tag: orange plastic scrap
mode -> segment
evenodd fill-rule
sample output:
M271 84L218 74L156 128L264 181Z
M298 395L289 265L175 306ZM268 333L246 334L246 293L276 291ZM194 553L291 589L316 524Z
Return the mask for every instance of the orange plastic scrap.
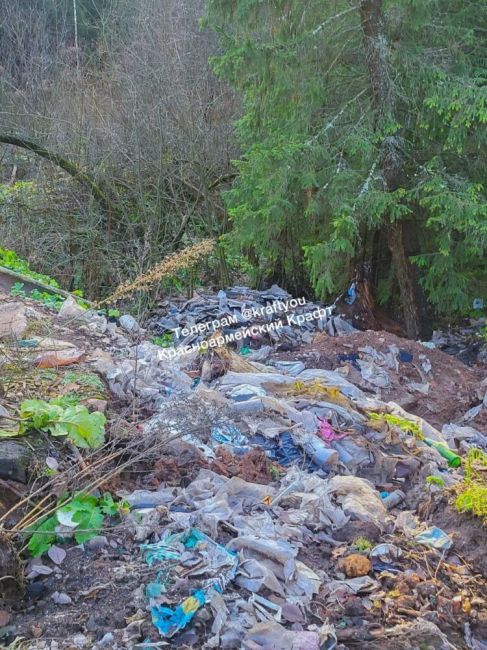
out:
M67 349L58 351L48 352L41 354L35 359L35 363L38 368L50 368L69 365L79 363L85 354L83 350L76 349Z

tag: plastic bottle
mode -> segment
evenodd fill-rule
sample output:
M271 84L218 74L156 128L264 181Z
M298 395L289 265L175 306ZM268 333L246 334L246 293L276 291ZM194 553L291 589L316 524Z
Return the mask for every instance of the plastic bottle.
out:
M217 294L217 298L219 299L219 309L222 311L226 309L228 305L228 300L227 295L224 290L220 290Z
M389 510L400 504L405 498L405 493L400 490L396 490L389 494L383 499L383 503L386 507Z
M305 452L313 461L317 465L327 470L330 465L334 465L338 462L339 456L337 451L326 446L324 442L316 436L311 435L306 437L303 444L303 448Z
M444 443L438 442L428 438L424 438L424 442L429 446L436 449L444 459L445 458L448 462L449 467L455 468L461 466L461 457L454 452L450 449Z

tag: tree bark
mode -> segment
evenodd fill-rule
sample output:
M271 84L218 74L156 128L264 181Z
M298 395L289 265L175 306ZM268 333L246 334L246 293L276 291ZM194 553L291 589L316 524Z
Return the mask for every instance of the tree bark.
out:
M56 165L65 171L89 190L107 216L113 215L117 211L106 193L95 181L91 175L84 171L76 164L55 153L51 152L35 142L14 136L4 134L0 134L0 143L12 145L29 150Z
M387 243L392 257L392 261L400 289L403 314L406 328L406 333L413 338L417 338L420 331L420 327L417 307L415 297L414 281L411 266L405 252L403 241L403 231L402 224L398 222L388 223L386 230Z
M383 0L362 0L360 7L361 22L367 65L372 92L372 100L376 118L376 127L380 128L387 118L393 119L395 99L387 57L388 49L383 27ZM403 242L402 223L389 218L386 228L386 237L399 287L405 327L408 336L415 338L419 335L420 327L415 297L413 272L405 251ZM385 192L393 192L399 188L404 175L404 164L399 137L392 135L384 138L380 146L380 161Z

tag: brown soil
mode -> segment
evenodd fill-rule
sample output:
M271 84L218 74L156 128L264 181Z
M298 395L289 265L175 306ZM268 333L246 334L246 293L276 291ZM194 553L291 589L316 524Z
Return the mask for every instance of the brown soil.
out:
M471 515L458 513L455 508L445 501L442 501L432 514L432 523L440 528L450 535L454 542L453 549L457 554L465 559L470 566L473 573L481 574L487 579L487 555L485 550L487 543L487 525L480 519Z
M18 602L12 613L11 624L15 624L15 634L28 639L39 635L42 640L54 640L61 641L80 633L92 639L93 645L107 632L120 633L127 627L127 618L136 612L138 603L134 599L134 591L144 583L144 574L147 570L136 548L115 547L96 551L84 551L78 547L69 548L65 562L57 569L47 558L43 562L55 570L47 577L41 576L28 584L24 598ZM56 591L72 598L72 604L56 604L51 596ZM146 634L152 633L149 614L140 616L145 619L144 630Z
M216 451L217 457L212 463L211 468L214 472L230 477L237 476L248 482L263 484L269 484L276 478L271 469L277 465L271 462L267 457L264 451L258 449L254 449L241 456L235 456L223 447L219 447Z

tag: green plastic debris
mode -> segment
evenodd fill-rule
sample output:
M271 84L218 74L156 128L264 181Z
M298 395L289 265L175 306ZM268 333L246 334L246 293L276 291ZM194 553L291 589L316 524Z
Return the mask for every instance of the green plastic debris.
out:
M429 446L436 449L444 459L445 458L448 462L449 467L455 468L461 466L461 460L460 456L450 449L444 444L439 442L434 441L428 438L424 438L424 442Z

